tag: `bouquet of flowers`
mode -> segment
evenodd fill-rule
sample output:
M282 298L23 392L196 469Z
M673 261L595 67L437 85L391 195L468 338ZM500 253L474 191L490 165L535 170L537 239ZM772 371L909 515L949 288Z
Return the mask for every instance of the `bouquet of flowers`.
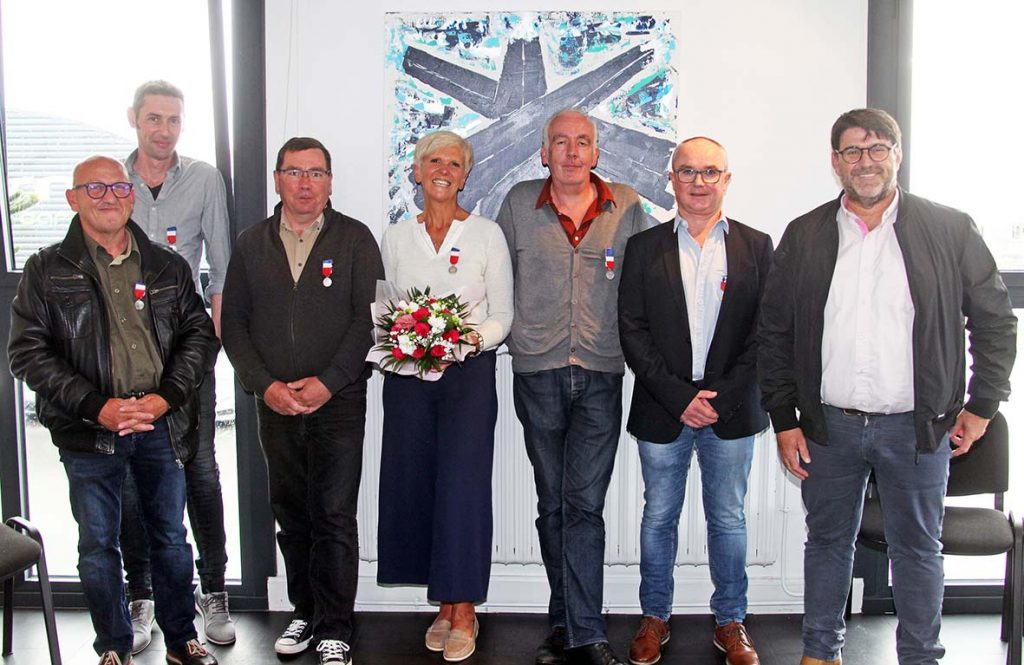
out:
M371 306L375 325L375 344L366 359L376 364L383 370L405 375L415 374L426 380L437 380L448 362L461 362L475 347L463 339L474 329L465 320L474 303L462 298L458 292L440 296L431 295L429 286L422 290L415 288L403 293L389 283L379 281L377 301Z

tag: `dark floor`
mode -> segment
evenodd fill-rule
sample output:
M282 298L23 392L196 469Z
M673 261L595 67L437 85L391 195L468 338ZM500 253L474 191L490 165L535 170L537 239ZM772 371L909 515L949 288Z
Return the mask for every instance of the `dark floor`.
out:
M442 656L425 651L422 635L431 621L431 615L404 613L360 613L353 645L355 665L443 665ZM465 661L466 665L532 665L534 648L546 634L546 616L531 614L480 614L481 631L476 654ZM283 662L304 665L316 663L315 652L280 661L273 652L273 642L289 621L287 613L235 612L239 641L231 647L211 647L222 665L257 665ZM1006 647L999 639L999 617L992 615L960 615L944 617L943 638L947 651L944 665L1004 665ZM857 615L849 622L844 665L895 665L894 617ZM660 663L664 665L724 665L724 659L711 644L712 621L708 616L674 616L671 623L673 634ZM797 665L800 659L799 616L788 615L749 616L746 622L764 665ZM49 663L42 619L38 611L22 610L15 611L14 654L1 662L11 665L44 665ZM98 660L90 646L93 635L87 613L79 611L60 611L57 618L63 659L66 665L95 665ZM630 639L638 621L637 616L615 615L608 617L609 637L620 657L626 657ZM135 659L135 665L164 665L164 650L158 633L152 645Z

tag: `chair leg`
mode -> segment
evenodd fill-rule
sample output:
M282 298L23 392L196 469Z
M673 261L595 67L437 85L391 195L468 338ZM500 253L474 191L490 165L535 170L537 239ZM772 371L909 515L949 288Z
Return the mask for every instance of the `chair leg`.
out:
M1014 550L1012 549L1006 553L1006 564L1005 568L1003 597L1001 618L1000 639L1004 642L1009 641L1009 630L1012 619L1011 611L1013 607L1012 602L1014 587Z
M8 656L12 654L13 632L13 577L10 577L3 581L3 596L4 600L3 623L3 649L2 653L4 657Z
M45 552L42 548L42 543L40 542L41 551L37 568L38 570L42 609L44 617L48 646L50 654L51 665L62 665L55 616L55 610L46 562Z
M1013 559L1010 585L1011 587L1010 610L1011 618L1009 629L1010 633L1007 648L1007 665L1022 665L1022 639L1024 639L1024 522L1011 514L1010 519L1014 535L1014 545L1010 555Z

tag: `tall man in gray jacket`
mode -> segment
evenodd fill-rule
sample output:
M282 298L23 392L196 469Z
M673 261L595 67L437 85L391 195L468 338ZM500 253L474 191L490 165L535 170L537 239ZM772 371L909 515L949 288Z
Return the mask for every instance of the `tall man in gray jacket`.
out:
M791 222L781 240L762 303L759 330L759 372L764 404L773 424L783 465L801 481L808 533L804 558L805 584L802 665L840 664L845 632L844 610L867 479L873 469L877 481L892 565L892 584L899 624L897 647L900 665L934 664L945 653L939 638L944 579L940 535L949 458L967 453L1009 393L1009 376L1015 358L1016 326L1006 287L976 226L968 215L910 194L897 187L896 174L901 161L900 130L893 117L878 109L858 109L842 114L831 129L832 167L844 189L840 196ZM973 366L966 405L964 327L969 333Z
M621 263L628 238L649 225L637 194L627 185L607 183L592 173L599 155L596 123L581 112L569 108L553 115L544 126L540 156L551 177L519 183L508 192L496 219L506 235L515 275L515 313L508 344L513 361L515 409L524 429L527 451L534 469L538 501L537 528L550 587L549 618L552 631L537 651L537 664L575 663L613 665L621 663L608 646L602 615L604 547L603 506L614 463L621 426L621 395L624 361L619 342L616 305Z

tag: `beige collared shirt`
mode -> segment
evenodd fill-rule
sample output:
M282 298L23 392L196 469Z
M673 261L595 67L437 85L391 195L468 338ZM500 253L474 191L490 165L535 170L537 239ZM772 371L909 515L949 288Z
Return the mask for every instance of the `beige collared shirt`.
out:
M135 246L132 234L128 232L128 243L124 252L115 258L85 233L85 242L96 265L103 292L110 332L109 339L111 354L111 374L114 396L121 396L131 392L147 392L155 390L159 386L163 366L151 325L150 316L146 310L149 306L149 298L143 295L143 310L136 309L135 285L143 280L141 266L141 255Z
M283 212L282 212L279 232L286 254L294 282L298 282L301 274L324 223L324 217L322 213L301 235L290 228Z

